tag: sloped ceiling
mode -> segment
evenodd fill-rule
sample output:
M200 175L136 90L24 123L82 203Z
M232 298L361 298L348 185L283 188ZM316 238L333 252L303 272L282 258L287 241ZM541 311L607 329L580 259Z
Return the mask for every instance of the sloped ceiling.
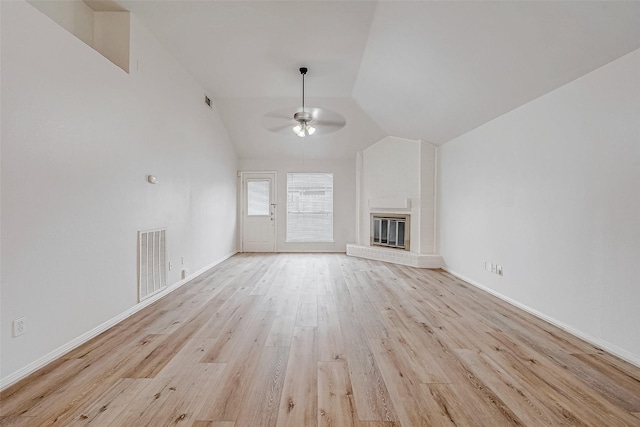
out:
M440 145L640 47L640 2L592 1L525 2L391 1L216 1L118 0L117 5L132 12L189 71L213 99L241 158L299 157L302 153L309 158L348 158L387 135L424 140ZM339 132L305 138L268 132L261 123L264 114L291 107L291 116L301 105L301 79L297 68L308 66L306 82L306 105L334 110L346 117L347 125Z

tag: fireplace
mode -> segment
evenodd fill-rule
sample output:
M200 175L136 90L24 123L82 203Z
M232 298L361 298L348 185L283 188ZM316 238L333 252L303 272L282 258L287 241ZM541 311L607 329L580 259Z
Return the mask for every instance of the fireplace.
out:
M371 213L371 221L370 246L380 246L410 251L410 215L375 213Z

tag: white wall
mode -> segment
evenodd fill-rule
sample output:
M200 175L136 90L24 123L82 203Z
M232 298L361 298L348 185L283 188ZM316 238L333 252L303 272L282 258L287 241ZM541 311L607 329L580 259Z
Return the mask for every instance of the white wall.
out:
M347 243L355 242L356 236L355 222L356 214L355 208L356 204L355 164L353 159L313 160L291 159L287 160L263 159L239 159L239 171L275 171L277 175L277 206L276 217L277 227L276 246L278 252L302 252L307 251L330 252L345 252ZM287 174L296 172L316 172L333 173L334 183L334 243L314 243L286 242L286 214Z
M436 155L437 151L435 146L421 140L420 145L420 226L420 246L419 250L421 254L436 254L436 248L435 237L436 233L435 225L436 199Z
M94 12L84 1L74 0L69 1L59 0L54 1L48 0L27 0L29 4L38 9L43 13L50 17L68 31L89 45L93 45L94 21Z
M640 111L640 51L635 51L605 66L442 146L439 151L439 232L440 250L448 268L453 272L523 305L640 365L640 308ZM484 260L503 265L504 277L483 271Z
M217 113L203 105L204 92L132 15L131 40L132 69L129 75L25 2L1 2L2 107L1 212L2 229L1 374L3 379L137 304L137 231L167 226L169 259L177 266L183 256L186 264L169 272L169 284L178 283L182 267L193 273L236 251L236 155ZM26 334L12 339L11 320L26 316ZM145 181L148 174L156 175L160 182L153 186Z
M434 254L434 225L435 147L427 142L393 137L387 137L362 151L361 162L359 229L361 244L368 245L370 232L370 212L407 213L411 214L410 251L425 254ZM404 199L410 199L410 207L404 210L399 202Z
M130 72L130 13L121 11L101 11L99 12L94 12L93 22L94 28L92 47L126 72Z
M126 11L95 11L82 0L24 0L31 5L49 17L58 24L106 57L125 71L129 73L130 47L130 13Z

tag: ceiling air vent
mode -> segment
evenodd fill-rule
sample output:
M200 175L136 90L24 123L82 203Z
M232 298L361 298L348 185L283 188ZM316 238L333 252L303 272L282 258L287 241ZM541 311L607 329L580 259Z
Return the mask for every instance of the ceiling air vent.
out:
M206 95L205 94L204 100L206 105L210 108L212 108L212 102L210 98Z

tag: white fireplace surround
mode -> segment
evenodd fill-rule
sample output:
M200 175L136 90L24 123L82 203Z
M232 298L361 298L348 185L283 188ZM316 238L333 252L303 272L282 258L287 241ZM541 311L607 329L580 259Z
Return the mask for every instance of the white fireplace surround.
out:
M357 235L356 244L347 244L347 255L394 263L421 268L442 268L443 264L441 256L436 254L435 215L436 191L436 147L426 141L405 139L394 137L386 137L362 151L356 156L356 208L357 214L356 223ZM397 242L400 238L395 228L392 234L387 234L387 239L395 240L394 244L383 246L373 244L371 236L374 227L372 214L393 218L406 215L411 220L405 223L405 238L409 241L405 248L398 248ZM386 226L393 227L389 221Z

